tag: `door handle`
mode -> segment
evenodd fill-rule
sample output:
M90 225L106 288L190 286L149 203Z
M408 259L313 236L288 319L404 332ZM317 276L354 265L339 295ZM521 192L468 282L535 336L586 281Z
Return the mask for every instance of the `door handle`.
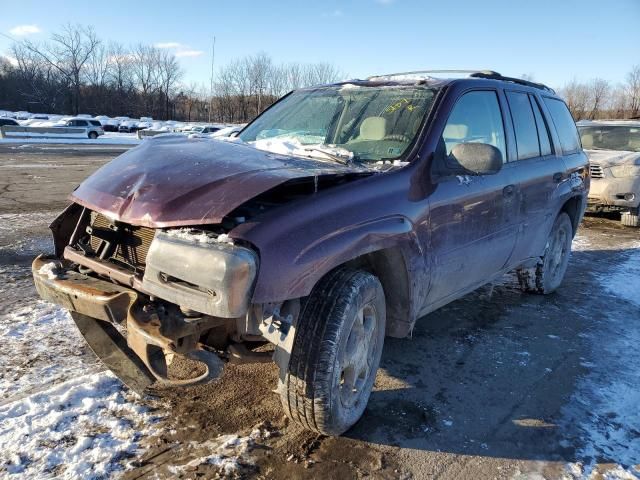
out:
M562 172L558 172L554 173L552 178L555 183L560 183L564 178L564 173Z
M507 198L513 197L513 196L515 192L515 186L513 185L507 185L507 186L503 188L503 195L506 199Z

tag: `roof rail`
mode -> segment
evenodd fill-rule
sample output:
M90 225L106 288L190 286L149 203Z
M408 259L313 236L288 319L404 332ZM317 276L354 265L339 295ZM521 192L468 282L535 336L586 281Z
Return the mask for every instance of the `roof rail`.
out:
M388 78L408 75L431 74L444 74L448 73L459 74L468 74L468 77L484 79L491 79L505 81L527 86L544 90L551 92L555 94L555 91L546 85L518 78L504 76L497 72L490 70L448 70L421 70L380 75L374 75L366 78L368 80L372 80L382 78Z
M491 74L487 72L475 72L470 75L470 77L477 78L488 79L492 79L510 82L522 85L540 89L545 90L551 92L555 94L554 90L544 84L533 82L519 78L502 76L496 72L494 72Z
M501 75L495 71L489 70L453 70L445 69L443 70L421 70L395 73L379 75L374 75L367 77L367 80L371 80L376 78L393 77L406 75L429 74L456 73L454 74L475 74L480 73L490 75Z

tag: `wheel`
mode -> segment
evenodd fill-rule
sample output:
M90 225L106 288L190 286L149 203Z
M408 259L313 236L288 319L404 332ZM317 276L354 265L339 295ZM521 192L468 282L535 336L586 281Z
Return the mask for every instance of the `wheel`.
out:
M91 139L96 139L98 138L98 134L95 132L91 131L90 133L89 131L88 137Z
M285 412L289 418L306 428L325 435L340 435L356 423L364 412L374 383L381 356L385 333L386 311L384 293L380 282L374 275L360 270L339 269L330 273L315 287L302 309L296 329L296 334L287 370L280 387L281 398Z
M621 221L622 225L630 227L640 227L640 208L621 213Z
M573 225L567 213L561 212L557 217L551 230L547 243L544 254L538 263L534 268L517 270L518 280L523 291L532 293L547 294L551 293L557 289L561 284L565 274L570 256L571 250L571 244L573 236Z

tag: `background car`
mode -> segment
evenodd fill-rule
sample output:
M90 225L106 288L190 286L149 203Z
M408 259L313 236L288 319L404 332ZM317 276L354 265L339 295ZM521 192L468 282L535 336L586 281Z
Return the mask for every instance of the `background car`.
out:
M99 121L90 119L82 118L73 118L66 120L62 121L58 124L54 126L59 127L81 127L86 129L87 137L91 139L97 139L100 135L104 135L104 131Z
M0 118L0 126L19 126L18 122L10 118L9 118L4 117Z
M583 147L590 159L591 188L588 199L589 209L593 211L619 211L621 215L621 221L623 225L633 227L640 227L640 120L621 120L613 121L600 120L596 121L583 121L578 124Z

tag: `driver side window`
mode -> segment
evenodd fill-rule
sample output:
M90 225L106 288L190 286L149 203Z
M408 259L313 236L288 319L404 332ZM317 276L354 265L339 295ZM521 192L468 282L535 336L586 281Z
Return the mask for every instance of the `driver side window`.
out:
M450 155L452 150L456 145L464 143L483 143L491 145L499 149L502 154L503 161L506 161L506 152L505 137L503 121L496 91L473 91L465 94L459 99L453 108L445 126L440 143L441 148L446 149L446 156Z

